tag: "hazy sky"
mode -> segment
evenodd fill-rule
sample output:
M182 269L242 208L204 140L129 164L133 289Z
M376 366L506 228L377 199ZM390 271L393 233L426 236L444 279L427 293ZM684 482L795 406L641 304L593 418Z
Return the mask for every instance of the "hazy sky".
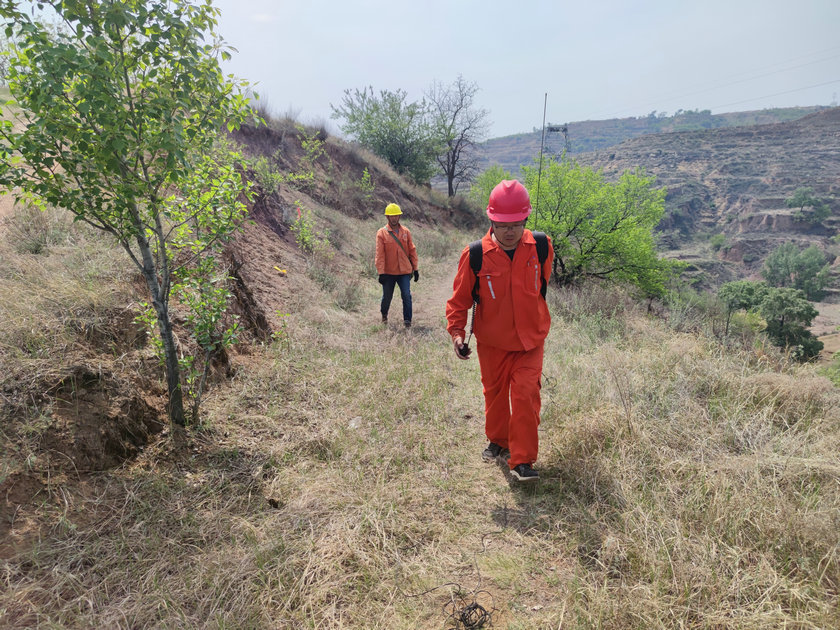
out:
M303 123L326 122L334 132L338 130L337 122L330 119L330 104L340 104L345 89L406 90L409 101L420 100L434 81L450 84L459 74L479 87L476 106L489 110L490 138L528 131L541 126L547 93L547 122L557 123L645 115L653 111L673 113L676 109L711 109L713 113L798 105L827 105L837 102L840 91L840 0L506 0L214 0L222 13L218 31L237 50L225 70L257 84L256 89L276 116L294 112Z

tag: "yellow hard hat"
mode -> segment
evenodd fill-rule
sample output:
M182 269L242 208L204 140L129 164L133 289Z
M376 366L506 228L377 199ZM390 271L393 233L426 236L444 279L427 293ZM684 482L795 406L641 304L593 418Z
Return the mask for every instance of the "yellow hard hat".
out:
M394 216L401 215L402 213L400 206L395 203L391 203L386 206L384 214L387 216Z

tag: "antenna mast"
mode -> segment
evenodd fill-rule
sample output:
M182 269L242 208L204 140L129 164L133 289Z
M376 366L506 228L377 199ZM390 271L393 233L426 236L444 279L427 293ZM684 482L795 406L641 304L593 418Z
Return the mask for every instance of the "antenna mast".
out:
M538 174L538 178L534 216L534 227L536 227L538 216L540 188L541 174L543 155L543 151L545 135L545 124L547 101L547 93L545 93L544 104L544 110L542 128L542 135L540 152Z

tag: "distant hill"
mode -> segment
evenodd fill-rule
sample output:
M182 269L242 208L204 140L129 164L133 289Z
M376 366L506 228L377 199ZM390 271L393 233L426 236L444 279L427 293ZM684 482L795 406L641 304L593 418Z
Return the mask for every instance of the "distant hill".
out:
M543 154L560 154L566 148L571 155L608 148L631 138L645 135L671 132L716 129L775 123L795 120L827 108L821 106L780 108L712 115L709 110L679 111L671 116L651 112L648 116L594 121L585 121L547 125ZM531 132L491 139L481 145L485 157L483 168L497 163L516 175L522 165L531 164L534 158L539 155L543 131L537 127Z
M837 253L833 238L840 228L840 108L831 108L788 122L707 130L649 134L628 140L604 150L574 155L578 162L600 170L611 180L627 170L642 169L656 177L657 184L667 188L666 205L667 214L660 226L663 246L674 251L673 255L703 264L709 272L723 280L755 274L768 254L784 241L796 241L803 245L816 244L834 260ZM786 201L799 187L808 187L829 205L832 214L822 222L812 223L797 217L797 209L787 208ZM716 237L719 248L702 247L703 238ZM721 263L728 263L728 269L721 267Z

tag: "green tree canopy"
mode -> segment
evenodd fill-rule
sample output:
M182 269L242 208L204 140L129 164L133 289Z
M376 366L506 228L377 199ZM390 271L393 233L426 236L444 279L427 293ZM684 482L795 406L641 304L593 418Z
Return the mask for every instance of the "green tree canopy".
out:
M726 283L721 286L718 292L718 297L723 303L727 309L726 328L725 334L729 334L729 327L731 315L738 310L754 310L762 301L767 292L768 288L766 284L743 280Z
M830 207L821 199L815 196L813 188L807 187L801 187L796 189L791 197L786 200L786 205L790 208L797 208L796 218L807 221L811 223L819 223L829 217L831 213ZM811 209L806 212L805 208Z
M498 164L494 164L479 174L472 183L467 197L473 202L482 207L487 205L490 194L495 186L501 181L513 179L513 175Z
M731 314L739 310L757 312L766 322L765 333L773 344L779 347L792 350L793 356L802 360L807 360L817 356L824 346L815 338L808 328L818 313L811 303L807 300L803 291L788 287L769 287L765 283L748 281L734 281L722 285L718 292L718 297L727 308L727 335Z
M53 34L29 15L29 3L6 0L0 5L0 17L7 21L6 36L15 40L17 56L12 58L8 72L9 88L20 109L17 128L7 119L0 129L0 185L19 188L23 197L69 210L77 218L115 237L145 278L165 357L170 418L175 425L185 424L179 364L169 315L169 298L178 269L174 259L196 260L229 236L245 210L239 198L244 186L228 152L211 150L221 127L236 127L248 113L246 101L235 82L221 74L218 57L227 55L213 40L218 11L208 3L174 2L167 0L122 0L118 2L91 2L87 0L45 0L37 5L53 9L66 29Z
M665 191L652 188L654 179L641 173L625 172L617 183L607 182L600 173L571 161L560 161L550 157L544 164L540 174L537 166L523 167L525 180L535 210L531 225L551 235L555 252L554 277L561 284L569 284L588 278L608 279L633 285L650 295L662 295L668 276L678 267L675 262L660 259L657 255L653 230L663 216Z
M768 256L760 272L769 285L776 287L789 287L802 290L808 300L818 301L823 297L825 288L829 280L829 268L824 253L816 246L812 245L802 250L793 241L781 245Z
M407 94L402 90L392 91L382 90L377 97L371 86L361 90L345 90L341 104L337 107L331 104L333 119L341 120L340 127L344 133L387 161L398 173L408 176L417 183L427 183L436 171L436 157L440 151L440 143L429 120L429 106L425 100L418 102L407 102Z
M816 339L811 332L807 330L818 313L811 303L806 299L804 293L797 289L772 287L767 290L758 307L758 311L767 323L766 333L773 343L779 347L792 349L797 357L804 360L816 357L823 348L823 343Z

